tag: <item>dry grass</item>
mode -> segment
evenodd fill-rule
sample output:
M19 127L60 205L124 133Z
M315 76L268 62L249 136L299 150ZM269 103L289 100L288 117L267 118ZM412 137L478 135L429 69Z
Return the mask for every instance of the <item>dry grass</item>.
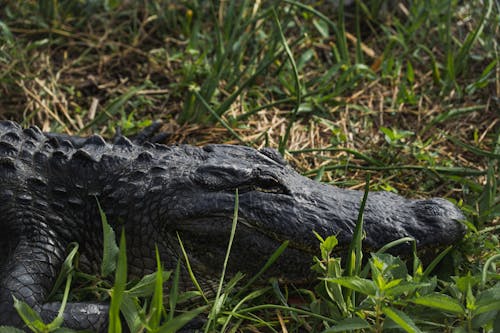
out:
M176 4L164 2L166 16L175 17L175 22L166 22L152 6L125 4L115 10L100 10L94 15L74 17L70 9L60 8L48 25L44 12L33 3L22 5L7 1L8 14L0 16L16 39L1 46L0 113L2 117L37 125L46 131L61 131L71 134L97 132L109 137L118 125L128 134L147 124L147 119L165 121L164 130L171 134L165 143L240 143L221 126L205 116L202 122L195 119L179 124L179 115L185 111L190 86L201 86L214 65L214 56L204 56L202 52L213 52L214 24L222 25L228 5L218 7L215 23L211 17L201 17L210 6L197 7L187 2ZM317 170L321 167L346 164L367 167L371 165L346 151L351 150L370 156L384 165L455 166L485 171L489 160L449 141L448 135L486 151L493 151L498 130L499 69L497 63L485 85L471 93L464 92L464 87L474 82L494 57L498 58L498 46L488 36L498 36L498 27L487 26L487 31L471 49L466 72L461 74L450 89L442 88L450 82L436 80L434 66L445 76L446 45L433 45L435 38L429 38L426 47L432 51L427 55L417 43L425 43L421 32L400 31L403 22L415 14L401 1L393 10L376 12L372 17L362 14L361 34L357 34L354 8L348 9L345 22L347 51L354 55L358 39L363 60L374 72L346 82L341 92L328 95L337 87L330 81L337 80L348 69L347 64L329 79L331 86L321 91L328 81L311 84L337 63L331 51L339 47L338 35L321 33L313 26L320 21L311 14L283 4L281 8L298 10L290 15L283 13L283 21L287 23L286 37L296 59L307 56L298 75L305 92L320 90L303 104L310 109L301 112L291 127L290 136L286 157L302 171ZM293 94L282 80L293 80L284 57L279 57L224 110L223 116L246 143L258 147L269 146L278 147L287 130L294 104ZM451 183L448 177L419 170L374 171L374 187L390 189L416 196L439 195L464 199L463 184ZM462 40L478 26L479 13L471 7L462 7L455 14L450 28L455 38ZM323 174L324 180L356 188L362 188L366 171L347 167ZM271 39L273 29L263 17L254 25L241 30L255 40L253 47L263 47L257 57L265 60L265 39L254 37L251 28L259 28ZM229 77L216 82L216 94L208 96L213 107L226 100L240 84L228 84ZM392 144L387 142L381 127L413 133ZM256 19L266 6L258 2L248 8L245 19ZM337 14L326 3L315 8L335 21ZM244 66L249 63L250 53L241 51L240 63L229 63L224 66ZM248 111L264 105L270 105L239 121L234 121ZM336 151L302 152L297 151L335 146ZM115 108L113 103L131 91L135 92ZM408 37L388 49L388 40ZM428 36L443 33L442 28L433 27ZM485 184L485 177L480 175L473 179L478 184ZM426 17L430 25L435 24L432 13ZM287 96L292 97L289 101L272 105ZM466 110L452 117L453 110ZM413 64L410 80L408 64Z
M163 120L167 144L187 143L198 145L213 143L245 144L258 148L266 146L284 148L285 158L304 174L347 188L363 189L367 173L371 174L371 189L388 190L414 197L442 196L460 204L472 225L482 231L470 234L461 247L466 258L456 264L456 270L478 272L485 260L498 252L499 205L500 107L499 8L490 1L413 1L368 0L362 2L364 7L333 8L329 1L310 1L311 8L293 0L277 1L233 2L162 1L120 2L116 8L105 8L104 1L0 1L0 94L0 117L38 126L45 130L85 135L95 132L111 138L118 125L125 134L132 134L155 120ZM291 51L297 72L286 52L283 39ZM208 107L222 118L220 122L211 116ZM278 312L279 327L284 331L286 326ZM273 15L279 20L283 33L281 37Z

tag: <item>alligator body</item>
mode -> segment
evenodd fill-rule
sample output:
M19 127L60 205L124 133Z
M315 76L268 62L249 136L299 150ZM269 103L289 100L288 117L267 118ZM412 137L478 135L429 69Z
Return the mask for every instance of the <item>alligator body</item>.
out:
M167 270L175 267L180 252L177 233L182 240L197 278L208 283L219 276L231 227L236 189L239 189L239 221L228 270L232 272L256 273L274 250L284 241L289 241L288 248L271 269L269 275L293 281L310 278L311 254L318 246L313 230L323 236L337 235L341 249L346 249L352 237L363 193L322 184L302 176L288 166L276 151L268 149L257 150L242 146L214 145L199 147L184 145L136 144L122 136L112 144L95 135L85 139L43 133L36 127L22 129L18 124L6 121L0 123L0 324L24 327L13 308L13 296L26 302L41 314L45 320L52 320L60 304L45 302L72 241L80 244L80 269L90 273L98 272L102 246L102 228L97 203L97 199L115 230L124 227L126 231L130 274L138 276L155 270L155 243ZM463 227L456 221L463 218L460 210L444 199L410 200L388 192L369 193L364 215L367 248L376 249L391 241L407 236L415 238L419 248L449 245L462 237ZM108 306L100 303L68 303L65 314L65 325L77 329L105 330Z

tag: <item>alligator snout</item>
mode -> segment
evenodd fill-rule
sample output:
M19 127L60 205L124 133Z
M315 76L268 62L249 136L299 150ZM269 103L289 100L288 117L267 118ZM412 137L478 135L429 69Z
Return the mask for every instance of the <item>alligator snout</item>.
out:
M435 219L442 218L457 220L460 220L465 218L460 210L454 205L450 202L444 199L440 198L433 198L431 199L423 200L419 200L414 202L413 209L417 215L422 218L437 218Z
M446 243L450 244L462 238L466 229L464 225L459 222L466 219L459 208L447 200L439 198L433 198L431 199L414 201L412 205L412 210L416 218L419 222L420 232L424 234L421 240L421 244L427 244L431 247L433 243L438 244L442 244Z

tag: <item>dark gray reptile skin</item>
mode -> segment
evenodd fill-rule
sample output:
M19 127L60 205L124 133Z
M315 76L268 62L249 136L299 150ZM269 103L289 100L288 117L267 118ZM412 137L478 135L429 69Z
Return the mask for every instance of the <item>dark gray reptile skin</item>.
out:
M70 242L79 242L81 251L80 268L89 273L98 272L102 247L101 222L96 204L96 196L115 230L126 229L130 274L137 276L155 270L154 248L157 243L166 270L174 268L180 252L176 233L180 235L188 252L197 277L208 284L220 275L232 219L236 188L240 193L239 222L229 265L229 273L241 271L251 274L258 271L271 253L285 240L290 240L289 248L267 274L290 281L300 281L310 278L311 255L319 246L313 230L324 236L336 234L340 242L339 250L346 249L351 239L363 193L322 184L301 176L286 164L276 151L270 149L256 150L241 146L209 145L202 148L184 145L168 146L153 144L136 145L123 136L112 145L95 135L86 139L44 134L36 126L24 130L14 122L0 122L0 324L23 327L12 306L12 295L30 304L47 320L52 318L59 307L59 303L46 303L45 299L53 284ZM416 238L419 248L444 246L461 239L464 229L456 220L464 218L458 208L444 199L410 200L388 192L374 192L369 194L365 212L366 248L377 249L391 241L407 236ZM65 325L77 329L105 330L107 318L107 304L69 303L65 315Z

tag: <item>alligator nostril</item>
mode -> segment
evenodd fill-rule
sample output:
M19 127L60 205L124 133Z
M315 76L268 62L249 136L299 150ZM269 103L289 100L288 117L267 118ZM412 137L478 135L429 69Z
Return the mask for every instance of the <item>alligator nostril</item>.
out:
M413 208L417 216L424 218L444 218L450 220L457 220L464 219L462 212L453 204L445 199L437 198L431 198L433 199L414 201Z
M432 202L429 203L425 202L427 203L422 203L418 206L420 211L426 215L435 216L441 216L446 215L446 210L442 207L437 204Z

